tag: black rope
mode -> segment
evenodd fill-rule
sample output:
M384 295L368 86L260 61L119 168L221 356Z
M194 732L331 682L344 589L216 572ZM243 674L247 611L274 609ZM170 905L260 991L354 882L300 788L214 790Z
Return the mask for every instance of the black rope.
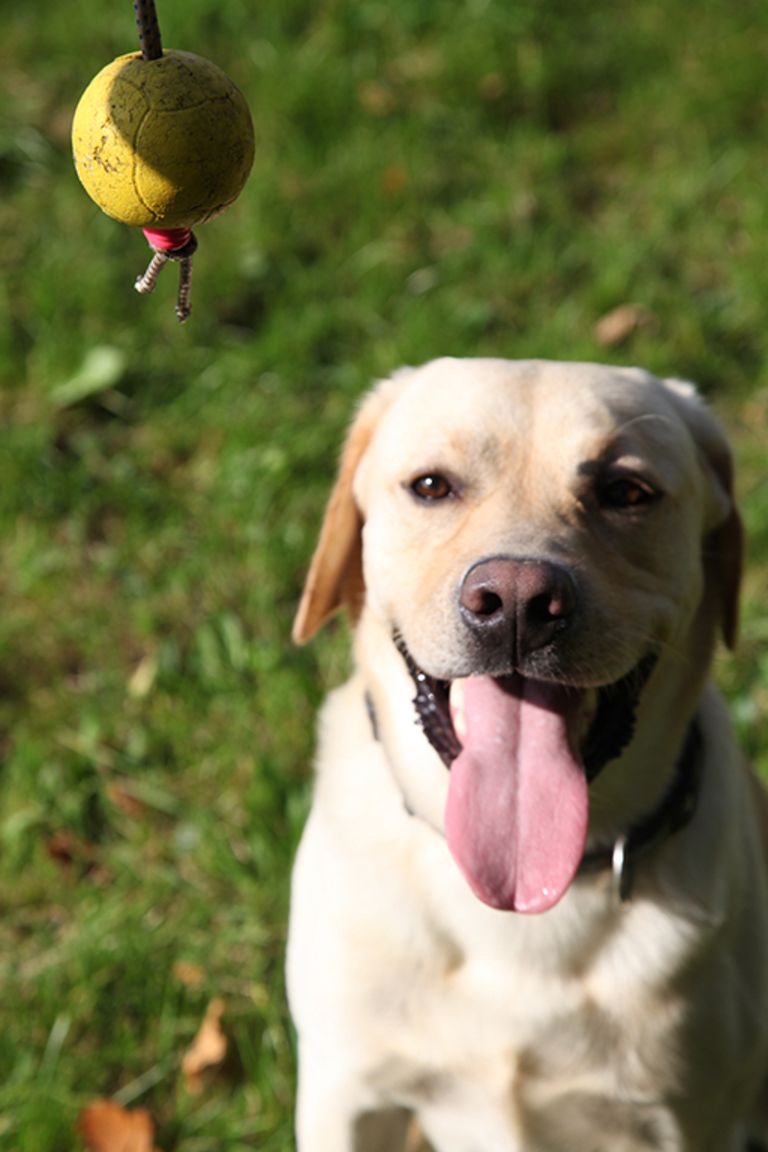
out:
M161 35L154 0L134 0L134 7L143 59L149 61L161 58L163 54Z

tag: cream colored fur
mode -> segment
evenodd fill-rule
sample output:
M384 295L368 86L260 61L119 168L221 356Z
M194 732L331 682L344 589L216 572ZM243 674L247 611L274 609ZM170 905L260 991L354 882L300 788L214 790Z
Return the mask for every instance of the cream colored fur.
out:
M768 903L764 798L734 745L723 703L706 678L717 633L734 643L740 558L739 521L732 502L730 456L721 431L691 386L624 369L538 362L442 360L394 375L367 396L351 429L298 615L294 635L303 643L338 607L347 606L353 622L355 669L349 681L330 695L321 715L315 796L294 871L288 964L289 996L301 1043L297 1133L300 1152L406 1152L422 1139L441 1152L745 1152L748 1136L764 1138L762 1104L768 1073ZM619 904L609 871L578 877L558 905L537 917L496 911L476 900L449 853L441 830L449 773L414 720L414 685L391 636L397 627L419 666L445 679L470 674L455 589L474 560L500 554L567 559L584 589L584 638L573 666L573 679L588 689L623 677L652 645L660 659L641 697L633 742L590 786L590 837L598 842L618 835L657 804L672 778L690 720L697 715L702 736L703 786L694 819L639 863L630 903ZM665 496L644 515L607 519L588 488L591 470L608 456L653 477ZM462 499L427 507L413 499L408 484L427 472L449 473L461 483ZM378 732L373 731L365 696L373 700Z

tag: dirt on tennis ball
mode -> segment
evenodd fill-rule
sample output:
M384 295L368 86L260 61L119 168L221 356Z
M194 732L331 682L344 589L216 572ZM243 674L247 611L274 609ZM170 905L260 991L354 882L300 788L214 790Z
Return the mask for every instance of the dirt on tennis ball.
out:
M89 83L74 112L72 146L77 175L91 198L107 215L123 223L139 227L190 228L216 216L237 198L248 177L254 158L254 130L246 101L232 81L213 63L192 53L166 50L159 59L146 61L139 52L127 54L111 62Z

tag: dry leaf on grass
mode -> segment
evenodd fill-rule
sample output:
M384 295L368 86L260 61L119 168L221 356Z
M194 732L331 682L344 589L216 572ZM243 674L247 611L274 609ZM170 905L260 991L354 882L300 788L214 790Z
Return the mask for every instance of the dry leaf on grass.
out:
M88 877L97 881L108 878L107 871L100 862L98 849L96 845L75 835L67 829L59 829L51 834L44 843L45 850L50 859L61 868L71 870L81 877Z
M636 304L626 303L615 308L604 315L595 325L594 332L597 342L605 347L615 347L621 345L637 330L648 325L650 321L650 315L647 310Z
M146 804L130 792L128 788L116 781L106 782L105 792L109 800L121 813L132 818L141 818L146 816L148 809Z
M86 871L90 870L94 865L97 855L96 847L91 843L78 837L66 829L60 829L53 832L47 839L44 846L49 857L59 865L68 867L74 865Z
M143 700L150 694L154 686L159 670L159 662L157 654L153 652L143 656L129 678L127 686L129 696L134 699Z
M172 967L172 973L175 978L186 987L192 989L197 989L203 986L205 976L205 972L203 968L196 964L183 960L177 960Z
M357 90L357 96L358 102L365 112L375 117L384 117L390 114L397 106L397 98L393 90L387 85L375 80L360 83Z
M223 1000L216 998L209 1003L202 1023L191 1045L183 1057L181 1065L187 1088L192 1094L199 1094L203 1087L203 1073L208 1069L221 1064L227 1054L227 1039L221 1027L221 1021L225 1008Z
M111 1100L95 1100L85 1107L79 1115L77 1125L88 1152L159 1152L153 1145L154 1125L149 1113L143 1109L127 1110Z

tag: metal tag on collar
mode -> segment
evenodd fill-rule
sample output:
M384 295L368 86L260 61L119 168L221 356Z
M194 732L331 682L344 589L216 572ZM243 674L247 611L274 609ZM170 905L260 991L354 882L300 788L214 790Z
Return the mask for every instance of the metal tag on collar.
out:
M631 897L633 874L632 862L630 858L628 839L627 835L622 835L614 842L611 861L614 889L620 903L627 903Z

